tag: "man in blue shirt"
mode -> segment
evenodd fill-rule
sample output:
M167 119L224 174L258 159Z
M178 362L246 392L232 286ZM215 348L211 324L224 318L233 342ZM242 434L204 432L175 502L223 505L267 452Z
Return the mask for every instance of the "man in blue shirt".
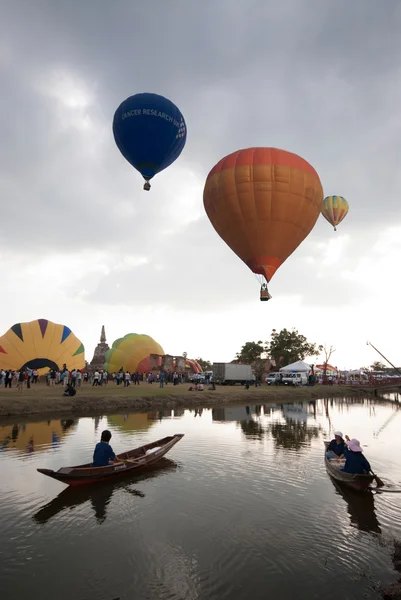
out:
M93 467L101 467L106 466L113 463L116 459L116 455L114 453L112 447L108 444L112 436L111 431L106 430L101 433L101 442L97 443L94 451L93 460Z
M330 443L327 449L326 454L327 459L333 459L342 457L346 448L342 432L338 431L334 431L334 439Z

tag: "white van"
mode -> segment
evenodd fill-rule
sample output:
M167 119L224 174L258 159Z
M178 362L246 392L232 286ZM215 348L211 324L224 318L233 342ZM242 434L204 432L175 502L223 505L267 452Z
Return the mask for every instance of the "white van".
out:
M273 385L279 382L280 378L280 373L278 372L272 372L274 373L269 373L266 378L265 381L267 385Z
M282 384L287 385L298 386L307 385L308 383L308 374L305 372L299 372L295 373L283 373L282 382Z

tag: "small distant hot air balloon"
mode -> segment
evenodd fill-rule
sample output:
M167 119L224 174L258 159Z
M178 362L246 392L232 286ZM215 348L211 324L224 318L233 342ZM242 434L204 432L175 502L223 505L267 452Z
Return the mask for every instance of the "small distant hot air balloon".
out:
M322 214L327 221L334 227L334 231L336 231L336 226L344 219L347 214L349 210L349 205L347 200L343 196L327 196L323 202Z
M284 261L288 258L307 236L314 226L322 208L323 192L318 174L310 164L298 155L286 151L273 148L252 148L237 151L225 157L212 169L207 178L204 190L204 204L206 212L215 230L226 243L253 272L259 276L262 284L260 299L267 302L271 297L267 289L267 284Z
M132 166L141 173L145 180L144 189L148 191L151 187L149 182L155 175L169 166L179 157L186 143L187 130L184 118L179 109L168 99L160 95L149 93L141 93L130 97L120 104L115 113L113 121L113 132L115 141L121 153Z

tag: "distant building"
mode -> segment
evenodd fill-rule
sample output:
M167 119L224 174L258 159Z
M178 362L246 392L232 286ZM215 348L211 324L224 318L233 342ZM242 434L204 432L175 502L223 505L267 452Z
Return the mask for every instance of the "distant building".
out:
M185 357L181 356L177 357L170 355L166 355L150 354L149 359L149 371L160 371L162 370L168 373L171 372L175 372L185 374L186 370L186 362Z
M96 346L92 360L90 363L90 369L104 369L105 358L106 354L109 349L109 346L106 341L105 328L103 324L101 331L100 343Z

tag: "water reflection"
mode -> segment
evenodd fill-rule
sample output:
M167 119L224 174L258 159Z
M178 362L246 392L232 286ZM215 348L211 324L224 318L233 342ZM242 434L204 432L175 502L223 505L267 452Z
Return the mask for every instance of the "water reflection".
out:
M44 422L30 423L25 423L17 422L13 424L0 426L0 451L9 450L16 450L28 454L32 454L33 452L51 447L57 447L65 436L73 431L78 422L75 418L66 420L49 420Z
M291 419L287 419L285 424L279 423L272 423L270 431L277 448L286 449L291 449L300 450L307 442L310 446L312 440L318 438L322 430L321 426L313 426L309 425L305 422Z
M100 484L95 484L91 486L80 488L69 487L65 489L49 503L42 507L38 512L33 515L33 519L39 524L44 524L57 515L68 509L70 510L89 501L98 525L102 524L105 520L107 516L107 508L112 498L113 494L122 489L134 496L140 497L144 497L145 494L132 486L144 481L156 478L169 472L177 471L178 463L163 457L158 463L143 473L122 481L112 482Z
M132 414L128 414L107 416L108 426L124 432L147 431L153 427L157 418L157 413L134 413Z
M229 422L236 421L238 423L251 420L253 418L251 414L256 413L256 407L248 406L233 406L229 407L225 407L217 408L212 409L212 421Z
M334 427L357 436L367 448L366 455L379 476L392 481L394 492L401 487L400 441L396 402L359 398L287 403L166 411L87 418L24 425L19 421L0 427L0 440L9 439L0 457L2 480L0 491L2 541L0 548L2 598L37 598L51 600L55 592L49 585L49 571L58 585L57 600L92 600L121 598L237 600L248 600L251 581L253 600L264 600L268 596L289 600L295 597L358 600L365 598L379 600L380 594L370 586L371 579L359 574L367 572L385 586L395 580L386 540L401 537L401 494L359 494L338 485L327 476L323 458L323 441ZM176 446L171 456L185 469L166 459L153 470L102 485L61 491L61 485L35 472L37 467L53 468L86 462L99 438L99 430L111 428L114 451L135 447L182 430L186 442ZM30 439L34 450L26 460Z
M241 429L245 436L250 438L262 440L267 430L257 421L251 419L247 421L241 421L240 424Z
M381 528L375 512L375 498L371 491L367 491L362 493L347 487L329 477L338 495L342 497L346 502L351 524L362 531L380 534L381 532Z
M308 418L316 415L316 402L299 402L299 403L268 406L249 406L216 408L212 410L212 420L220 422L236 422L246 437L259 440L271 436L277 448L294 449L298 450L306 444L310 444L312 440L319 437L322 431L321 425L308 424ZM272 417L269 421L263 420L263 417ZM279 419L273 418L279 415Z

